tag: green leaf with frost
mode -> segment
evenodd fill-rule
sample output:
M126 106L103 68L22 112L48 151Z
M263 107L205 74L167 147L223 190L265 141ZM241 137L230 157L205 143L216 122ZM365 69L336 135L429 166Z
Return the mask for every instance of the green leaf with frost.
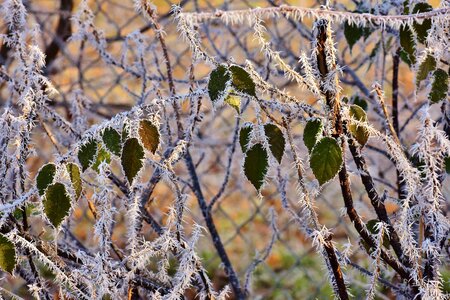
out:
M272 154L277 160L280 165L284 153L285 147L285 140L282 132L280 128L274 124L265 124L264 127L265 134L267 138L269 143L269 147Z
M107 149L109 151L113 154L117 156L120 156L121 150L121 137L119 133L114 129L110 127L109 127L104 130L102 137L103 143Z
M73 163L68 163L66 166L72 185L73 188L75 192L76 197L76 201L80 196L82 192L82 183L80 171L79 166Z
M81 146L78 152L78 159L82 167L83 172L89 168L95 161L96 156L97 152L97 141L90 139L88 142Z
M417 35L417 39L420 43L424 44L428 35L428 30L431 29L432 23L431 19L425 19L420 23L415 21L413 24L414 29ZM416 4L412 12L412 14L422 13L432 11L433 9L431 5L425 2L421 2Z
M208 83L208 90L209 96L211 100L213 103L218 100L225 91L227 86L227 81L228 83L231 79L231 74L228 70L226 66L222 65L218 67L210 73L210 77Z
M10 241L2 234L0 234L0 269L11 274L12 274L13 271L16 265L16 250L14 244Z
M40 196L44 195L46 188L53 182L56 171L56 167L54 163L49 163L45 165L40 169L36 178L36 186Z
M92 166L92 169L99 173L99 167L102 162L106 162L108 165L111 161L111 157L109 152L100 145L98 145L97 155L96 158L95 162Z
M423 61L419 67L416 77L416 84L418 88L420 84L420 83L427 78L429 73L435 70L436 66L436 61L434 57L432 55L428 54L424 61Z
M239 66L235 65L231 66L230 66L229 70L231 71L232 75L232 84L235 89L240 92L251 96L256 96L256 89L255 84L252 79L249 73L245 70Z
M121 164L124 171L125 175L128 180L129 184L132 185L133 181L143 166L144 150L137 138L129 138L125 143L122 150L121 160Z
M303 140L305 145L308 149L310 153L317 141L318 137L322 134L323 128L323 124L321 120L319 119L315 119L308 121L305 127L303 134Z
M403 52L400 55L403 60L409 65L411 66L411 65L415 64L416 60L415 54L416 46L413 34L411 30L407 24L400 27L400 44L402 48Z
M353 104L360 106L364 111L367 111L368 109L368 104L366 100L356 95L352 97L352 100Z
M259 191L264 182L264 179L267 173L268 169L268 153L264 148L262 144L256 144L247 151L244 163L244 172L247 178L253 185L257 191Z
M240 130L239 140L242 151L244 154L247 150L247 147L250 140L250 135L252 130L252 126L250 125L246 126L243 126Z
M434 71L433 76L433 81L430 93L428 97L430 101L434 104L446 99L447 98L448 90L449 76L447 72L442 69L439 68Z
M49 186L46 191L44 201L43 200L44 211L47 217L55 228L58 228L66 216L67 216L71 206L71 201L69 195L67 194L65 186L61 183L56 183Z
M369 133L367 129L361 126L359 126L353 122L351 122L349 126L349 131L358 142L361 146L364 146L367 142L369 138ZM367 116L364 110L359 106L354 104L350 106L349 115L354 119L361 122L367 122Z
M343 162L342 153L341 149L336 139L329 137L325 137L318 141L312 150L310 158L310 166L314 174L320 185L322 185L332 179L339 171L341 167Z

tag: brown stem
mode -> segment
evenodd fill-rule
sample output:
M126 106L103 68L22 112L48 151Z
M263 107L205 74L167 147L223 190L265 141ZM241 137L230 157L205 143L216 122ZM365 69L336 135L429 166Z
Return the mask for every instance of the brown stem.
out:
M338 260L336 254L335 249L332 242L332 235L326 236L326 241L323 245L328 262L328 264L331 268L333 272L334 282L334 287L340 299L349 299L342 271ZM297 171L298 179L298 183L301 189L305 196L306 207L310 210L311 221L312 225L315 230L320 230L319 226L320 226L317 215L310 200L309 194L304 184L301 163L300 159L295 148L290 128L289 129L288 121L283 117L283 126L286 130L289 144L293 155Z
M398 78L399 72L399 68L400 58L399 51L400 53L400 48L398 48L396 52L393 56L393 69L392 90L392 121L394 130L396 133L398 137L399 135L399 115L398 105L399 83Z
M329 74L327 59L327 53L326 48L327 44L327 40L332 38L330 34L327 22L322 20L318 22L317 49L317 56L318 68L322 77L321 89L332 115L334 131L333 136L338 139L344 136L344 126L340 110L339 94L332 94L329 90L323 90L324 82ZM349 217L358 233L365 242L373 249L377 247L377 242L368 231L361 218L354 207L349 177L346 167L345 158L339 174L339 180L345 206ZM407 269L398 261L389 255L385 250L381 249L380 257L389 265L404 279L409 280L411 277ZM342 154L345 153L345 140L341 141ZM335 75L336 89L338 91L338 79ZM376 89L380 99L383 99L380 94L380 89ZM393 136L396 131L392 131ZM331 50L327 52L331 53ZM330 66L333 68L336 66Z
M173 96L177 93L176 92L173 77L173 75L170 58L168 52L165 40L162 33L162 28L157 20L157 16L155 11L149 3L145 2L144 7L146 13L155 31L163 52L163 56L165 61L167 73L167 78L169 86L170 95ZM178 103L174 100L173 105L175 114L177 122L178 130L178 135L180 138L183 131L183 127L180 121L180 109Z
M224 246L222 242L211 214L211 211L204 197L198 178L196 170L189 151L186 152L185 162L189 173L193 182L193 190L196 196L204 218L207 227L211 235L213 243L219 256L221 260L224 265L225 271L235 294L236 299L245 299L246 297L245 293L241 287L240 282L238 276L233 267Z
M349 178L346 168L345 161L339 173L339 178L340 184L345 206L349 217L358 233L365 242L372 248L377 248L377 241L373 237L368 231L361 218L354 207ZM381 249L381 256L384 261L389 265L403 278L409 280L411 277L407 269L402 265L395 259L388 254L385 250ZM343 150L345 150L345 145L346 144L342 143Z
M400 260L406 267L410 267L410 262L409 258L405 257L404 252L401 245L399 237L396 231L392 225L388 215L383 201L376 190L376 188L372 176L370 175L368 167L364 157L362 156L360 148L359 149L354 140L351 137L349 140L349 147L356 165L359 171L362 183L363 183L372 205L374 208L379 220L387 224L388 233L389 240L392 247L397 256Z
M326 79L329 73L327 61L326 44L328 38L328 22L325 20L319 20L317 30L318 30L317 41L317 66L322 77L322 81ZM330 266L332 268L335 280L337 291L340 299L347 299L349 298L347 290L340 266L333 249L331 242L324 245L325 252L326 251ZM337 113L340 109L338 97L328 90L324 91L321 84L321 88L326 100L328 106L332 112L333 118L333 122L336 131L340 126L341 121L337 119L341 115Z

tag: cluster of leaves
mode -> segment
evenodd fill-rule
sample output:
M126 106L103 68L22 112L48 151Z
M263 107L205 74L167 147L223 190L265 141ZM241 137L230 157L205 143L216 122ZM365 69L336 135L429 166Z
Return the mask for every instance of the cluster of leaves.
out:
M241 102L239 97L241 94L252 97L256 97L255 85L248 72L239 66L235 65L220 65L211 72L208 84L208 91L211 101L214 103L218 102L222 99L234 108L239 112Z
M263 142L267 140L271 153L280 165L285 149L286 142L282 131L276 124L268 123L263 125L264 135L260 142L251 144L251 137L258 134L254 124L248 123L241 128L239 139L242 151L245 155L244 166L244 173L253 186L259 191L263 184L269 168L269 154ZM307 122L304 132L304 142L310 153L310 166L315 176L321 185L335 177L343 164L342 152L337 139L323 135L324 127L321 119L314 119ZM220 65L211 72L208 84L208 90L211 101L215 103L222 98L239 112L240 108L240 101L235 100L240 95L256 98L255 85L249 73L244 69L235 65L228 66ZM368 142L369 132L363 127L353 123L348 126L350 132L360 145L364 146ZM360 122L367 122L367 116L363 108L356 104L352 104L349 109L350 117ZM364 100L356 99L358 103L365 104ZM241 93L235 95L235 90ZM346 98L343 102L349 102Z
M244 166L244 173L248 179L258 191L259 191L264 182L269 166L269 155L263 143L259 142L254 144L250 147L249 146L251 140L252 132L256 130L254 125L250 123L242 127L240 131L239 141L242 151L245 155ZM281 130L276 124L268 123L263 126L265 135L264 140L268 141L270 152L279 164L281 164L282 159L285 149L285 139Z
M83 190L87 188L84 177L88 175L96 176L97 180L102 181L108 177L117 183L111 168L105 167L115 161L120 164L124 179L123 185L128 185L133 194L141 191L135 184L144 166L144 160L147 153L155 154L160 144L161 139L158 125L152 121L144 119L129 120L133 125L123 123L112 128L114 122L108 122L108 127L98 127L94 125L87 133L80 132L82 137L75 152L68 151L73 155L59 162L45 164L38 172L35 182L36 189L46 218L54 228L59 229L69 214L72 206L83 195ZM257 92L269 94L273 97L280 95L289 98L285 92L272 87L266 82L247 70L253 70L251 66L246 70L242 67L234 64L220 64L211 72L208 83L208 94L214 106L218 106L224 103L231 106L239 115L244 109L242 98L256 102L256 122L246 122L240 129L237 121L236 133L232 149L233 155L239 129L239 142L244 158L242 162L243 174L259 193L267 178L271 166L278 166L281 179L281 166L286 150L286 135L292 145L290 126L286 120L292 120L293 115L289 115L278 109L287 102L277 103L267 111L263 101L258 98ZM240 281L232 278L234 272L212 221L211 210L215 200L207 207L206 202L203 198L200 183L190 157L185 157L193 185L189 185L189 180L180 180L173 178L172 184L177 193L177 197L173 213L168 219L176 219L176 234L172 240L170 233L170 226L164 227L166 224L159 225L157 220L152 226L162 239L149 242L145 239L138 239L137 234L141 227L136 222L141 211L136 197L128 207L127 215L130 219L128 230L129 244L126 250L130 250L131 256L124 259L122 264L132 276L141 274L140 266L144 260L134 260L133 255L140 256L144 252L136 252L136 244L141 242L146 243L145 250L150 252L149 257L160 252L173 252L174 255L180 257L180 274L174 277L179 283L181 294L186 289L181 285L192 286L191 277L185 274L191 272L199 272L199 279L203 278L202 268L198 267L194 252L187 248L195 244L195 233L191 241L185 243L182 228L185 195L184 187L189 187L197 198L209 230L220 257L225 266L227 274L239 300L239 284L235 285ZM341 104L339 97L335 99L336 103L341 105L338 110L328 107L325 112L313 113L308 113L303 133L303 141L307 150L303 155L309 159L309 166L321 187L331 180L341 171L348 177L346 172L343 152L347 138L358 142L360 151L366 144L370 136L368 129L363 123L368 123L367 110L367 103L361 98L354 96L350 101L344 97ZM400 46L398 52L402 60L416 71L416 84L419 89L423 81L430 81L431 90L428 97L431 104L440 102L447 98L448 84L448 75L439 59L427 45L428 33L434 24L428 19L421 23L417 22L401 27L399 31L389 30L388 35L400 36ZM312 41L326 50L321 62L316 61L314 55L311 59L304 55L300 61L301 72L296 73L295 67L291 67L283 64L284 57L279 56L277 52L269 50L269 42L263 50L274 66L267 65L267 75L278 74L281 72L272 72L271 68L281 66L299 81L305 76L305 85L318 86L310 89L324 97L332 90L335 95L339 95L341 89L338 77L336 77L336 84L330 84L331 78L337 75L337 67L335 63L340 59L335 56L334 42L331 36ZM390 246L389 233L384 230L386 220L382 218L369 220L367 223L349 214L358 232L363 239L363 245L367 250L368 254L377 261L376 255L381 255L382 245L387 251ZM313 225L310 229L315 233L310 235L314 238L313 243L321 250L326 249L328 258L334 254L334 247L329 235L326 228L319 229L320 225L315 218L314 203L305 203L312 200L306 197L300 205L308 204L309 214ZM367 26L360 26L355 23L344 22L344 35L347 40L350 50L362 39L369 40L375 28ZM17 252L13 243L0 234L0 268L12 273L15 269ZM124 66L107 53L103 45L101 34L96 34L94 24L89 24L89 30L93 30L95 38L90 41L99 52L103 60L117 68L122 68L128 71ZM176 95L170 65L169 56L165 53L170 91L172 95L167 102L177 109L174 102L183 97ZM149 17L158 33L161 41L163 40L162 30L154 21L152 8L148 8L148 2L142 1L138 6L138 11L143 12ZM424 2L416 3L411 11L405 1L404 14L412 14L431 11L431 6ZM103 214L96 222L96 228L101 236L108 230L106 221L112 221L111 214ZM104 270L91 272L100 279L112 265L101 253L94 261L98 258L102 260ZM179 142L183 142L180 132L184 129L183 118L175 114L180 139L174 143L170 142L169 148ZM142 76L144 80L141 104L149 96L144 93L146 89L147 72L146 66L142 63ZM172 288L172 282L168 282L164 262L158 262L158 267L162 266L161 277L164 282L161 286L166 284ZM111 200L106 193L94 194L94 201L106 202ZM171 134L170 125L172 121L164 111L164 116L168 134ZM425 183L427 170L425 170L426 160L420 162L422 166L418 168L422 173ZM359 14L366 13L374 14L374 9L367 10L361 6L355 12ZM376 262L373 280L375 286L378 279L376 274L380 269L381 264ZM322 19L315 24L313 31L329 22ZM275 241L276 229L274 225L274 237L267 251L267 256ZM385 46L389 48L395 45L391 36ZM109 203L100 208L105 212L109 208L116 209ZM295 160L296 166L300 171L303 167L301 160ZM194 117L194 111L198 113L202 110L200 100L197 109L191 109ZM316 190L317 185L311 185L312 196L321 189ZM422 52L418 51L419 44L426 46L427 50ZM195 130L197 118L191 118L193 125L191 129ZM335 284L333 278L336 274L329 272L333 287ZM231 172L232 155L230 155L229 166L227 172ZM351 196L343 195L347 202L352 202ZM226 179L222 187L224 191L229 177L227 173ZM377 244L371 243L374 236L378 236ZM347 256L339 257L339 262L345 262ZM380 48L381 40L376 44L374 51ZM279 114L283 115L283 122L277 121ZM161 42L164 52L167 52L165 42ZM272 121L261 120L264 114ZM450 160L446 157L447 171L450 165ZM178 188L179 181L186 185L182 188ZM86 31L82 33L84 39L90 32ZM366 233L360 228L367 229L368 236L360 233ZM343 119L344 125L334 121ZM377 190L372 186L368 194ZM405 200L405 211L410 209ZM396 165L399 176L402 169ZM298 173L300 186L303 180ZM133 293L131 280L129 292ZM298 119L303 123L305 115ZM144 55L142 51L140 58L143 62ZM270 116L271 109L277 113ZM401 264L402 257L396 253ZM398 151L399 156L403 157L403 152ZM318 78L318 70L323 77ZM308 221L301 225L309 226ZM392 248L395 249L395 243L392 241ZM117 255L122 260L118 252L113 248ZM405 164L409 166L408 156ZM303 190L309 192L309 186ZM387 224L391 220L387 215ZM347 182L348 191L351 183ZM250 58L249 64L255 62ZM313 107L308 104L301 103L306 106ZM30 125L34 120L30 117ZM369 171L364 172L370 177ZM280 188L283 183L279 180ZM410 228L407 220L406 227ZM318 51L318 47L311 52ZM201 93L199 97L203 96L203 89ZM205 289L209 281L206 280ZM178 288L176 282L174 290ZM385 134L379 133L383 138ZM127 198L129 193L124 193ZM27 155L24 155L24 163ZM200 51L194 47L193 50ZM398 143L399 148L403 147ZM169 136L167 140L173 138ZM395 163L395 158L391 160Z
M441 68L437 68L437 63L435 57L428 53L423 60L418 61L417 56L418 43L427 46L427 41L428 33L432 26L431 19L426 19L421 22L415 21L410 25L404 25L400 27L399 34L400 45L399 54L402 60L411 67L416 66L417 70L416 77L416 83L418 88L421 82L427 79L431 72L432 83L430 92L428 98L432 104L438 103L446 99L449 83L449 74ZM344 35L351 50L356 43L363 37L365 41L373 31L368 27L346 22L344 25ZM409 1L405 1L403 7L403 15L429 12L433 10L432 6L425 2L419 2L415 4L412 10L410 10ZM371 55L371 59L375 55L379 48L379 44L376 44ZM359 7L355 12L362 13L369 12Z
M142 168L145 155L144 149L154 154L160 143L160 134L157 126L149 120L141 120L139 124L138 137L129 137L129 133L125 125L121 134L111 126L104 129L99 139L89 138L79 149L77 155L79 164L72 162L56 164L48 163L41 167L36 177L36 187L42 200L43 210L47 218L55 228L59 228L63 221L68 216L73 203L77 201L81 195L83 190L82 174L90 168L99 174L101 163L110 164L112 156L120 160L122 168L130 186ZM4 237L0 235L0 268L11 273L16 265L16 257L14 245ZM64 173L70 178L70 186L66 186L65 182L56 180Z

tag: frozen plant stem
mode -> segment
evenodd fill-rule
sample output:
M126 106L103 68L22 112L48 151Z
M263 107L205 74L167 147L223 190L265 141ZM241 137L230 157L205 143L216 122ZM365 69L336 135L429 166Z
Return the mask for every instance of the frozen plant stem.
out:
M331 115L330 117L333 122L333 137L337 139L341 139L341 143L342 153L345 153L344 125L342 120L339 96L338 78L334 74L335 92L323 88L325 80L329 79L329 68L336 68L335 64L330 66L329 62L334 60L333 56L330 59L329 55L333 55L334 50L326 48L333 45L331 33L328 22L324 20L317 21L317 68L319 69L322 79L322 92L324 96ZM371 248L375 249L377 245L376 241L367 229L354 207L348 172L347 172L345 160L338 174L342 194L347 213L355 228L361 237ZM411 279L409 272L403 265L393 258L384 250L380 248L380 255L383 260L399 273L401 277L407 280Z
M204 197L193 161L189 151L186 152L185 162L192 180L194 192L196 196L205 221L207 227L211 235L213 243L224 266L227 275L229 279L237 300L245 299L246 295L242 289L239 279L235 271L227 254L218 232L211 214L211 207L209 207Z

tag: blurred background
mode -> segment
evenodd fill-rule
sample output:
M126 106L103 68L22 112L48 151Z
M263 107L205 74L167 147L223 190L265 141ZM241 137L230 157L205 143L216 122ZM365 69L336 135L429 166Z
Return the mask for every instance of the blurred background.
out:
M152 27L145 18L137 13L131 0L91 0L87 2L93 13L95 29L105 41L103 54L88 41L73 40L71 36L79 30L78 25L72 19L79 9L80 0L31 0L26 2L29 24L37 24L40 31L38 41L46 55L45 73L59 92L50 105L81 129L110 118L120 112L130 110L139 100L143 80L135 75L139 63L143 64L150 78L148 99L161 95L168 95L167 76L161 49ZM265 252L272 236L270 208L276 212L277 231L275 244L264 262L257 267L251 279L252 299L331 299L332 295L324 263L298 225L283 209L277 184L279 168L271 167L268 179L259 196L242 172L242 153L239 147L234 155L231 171L231 179L213 211L214 221L233 265L244 283L247 270L257 255ZM391 96L392 58L396 45L395 32L371 28L368 36L360 39L350 50L344 36L343 24L334 24L333 28L339 55L339 65L344 66L341 76L343 91L350 101L364 105L374 126L381 129L380 117L375 111L372 84L379 81L388 100ZM202 119L195 134L191 151L206 199L212 199L217 193L225 176L229 152L238 118L243 122L255 120L255 112L250 106L239 115L229 105L214 109L206 96L202 101ZM248 58L264 78L299 99L320 108L312 94L299 88L295 82L286 79L261 52L252 28L246 25L227 25L217 20L199 25L198 31L205 49L219 61L233 60L242 66ZM179 4L184 12L225 10L276 6L288 4L306 7L319 7L322 3L314 1L247 1L243 0L217 1L184 0L180 2L159 0L151 2L157 7L158 21L163 28L178 94L189 92L189 70L193 62L188 43L181 39L170 9L173 4ZM352 261L371 271L371 265L348 218L342 214L343 202L337 181L328 184L314 203L321 223L332 229L337 248L341 250L349 240L353 245ZM281 16L264 20L272 49L279 52L285 61L295 68L302 50L310 54L313 19L306 19L302 22L294 22ZM409 146L415 141L417 121L417 112L426 100L425 90L415 95L413 77L408 64L400 63L400 121L402 141ZM392 164L380 150L376 140L370 140L364 151L381 193L396 197L396 172ZM86 247L95 247L93 229L94 219L87 203L93 192L86 189L68 223L69 231ZM229 282L206 229L197 249L216 289L222 288ZM36 154L28 163L31 178L44 163L53 160L54 149L45 132L37 128L33 134ZM149 210L155 219L163 223L168 209L175 199L172 190L162 181L156 187ZM365 221L376 218L354 165L350 161L349 165L356 206ZM295 172L290 148L286 146L287 151L281 164L282 176L288 180L286 190L291 206L298 210ZM364 299L369 280L353 267L347 266L344 271L355 299ZM185 221L187 234L194 223L205 225L195 197L186 184L183 191L189 194ZM125 211L117 198L119 210L115 217L113 239L120 248L125 248L126 236ZM20 279L4 274L0 286L26 299L31 298L24 283ZM212 67L202 62L197 62L193 67L196 85L205 86ZM305 162L308 152L302 141L303 126L300 119L294 121L294 142ZM0 63L5 70L13 68L10 49L3 44L0 53ZM352 11L357 8L357 1L331 1L332 9ZM145 48L143 61L139 62L135 35L140 37ZM377 299L395 299L393 295L379 284ZM7 101L6 83L0 82L0 110ZM156 235L147 224L141 230L146 239L153 239ZM188 178L184 164L177 164L175 169L180 178ZM442 273L445 279L445 291L450 292L450 273L447 268ZM394 202L387 200L388 212L394 216L398 208ZM398 284L398 279L387 272L382 275L390 282ZM185 102L182 117L188 118L189 103ZM37 217L33 229L37 234L42 230ZM143 182L151 176L152 168L147 166ZM445 197L449 198L449 181L447 177ZM309 184L317 184L308 170ZM112 161L113 169L120 170L118 162ZM8 33L3 21L0 32ZM67 134L55 129L54 134L63 136ZM388 12L396 13L395 7Z

